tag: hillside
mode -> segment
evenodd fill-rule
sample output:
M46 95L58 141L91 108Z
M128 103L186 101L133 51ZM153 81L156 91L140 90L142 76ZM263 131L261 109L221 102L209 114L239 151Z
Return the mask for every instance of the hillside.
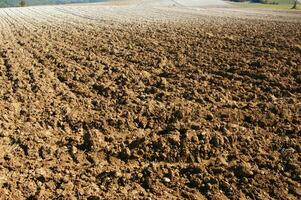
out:
M258 3L269 3L284 4L293 4L294 2L294 0L231 0L229 1L238 2L243 2Z
M58 4L75 3L80 3L95 2L99 2L103 0L25 0L27 5L45 5ZM19 6L20 2L20 0L0 0L0 7L12 7Z
M293 4L294 0L270 0L267 2L274 2L280 4Z

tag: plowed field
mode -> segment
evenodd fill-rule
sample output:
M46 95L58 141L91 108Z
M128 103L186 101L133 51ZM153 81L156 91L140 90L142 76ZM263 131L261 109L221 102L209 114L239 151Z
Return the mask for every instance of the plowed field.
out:
M296 12L214 7L189 7L179 4L123 3L112 3L0 9L0 199L173 199L301 199L301 12Z

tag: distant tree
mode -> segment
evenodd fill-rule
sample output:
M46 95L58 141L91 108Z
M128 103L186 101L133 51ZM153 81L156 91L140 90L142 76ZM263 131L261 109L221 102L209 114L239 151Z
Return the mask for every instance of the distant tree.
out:
M292 9L296 9L297 8L297 4L298 0L294 0L294 4L292 8Z
M25 0L21 0L20 3L20 4L21 7L25 7L26 5L26 1Z

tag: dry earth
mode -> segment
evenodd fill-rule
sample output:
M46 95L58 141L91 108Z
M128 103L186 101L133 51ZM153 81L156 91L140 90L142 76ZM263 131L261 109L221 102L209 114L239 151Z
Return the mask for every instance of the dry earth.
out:
M99 4L0 9L0 199L86 199L90 200L105 199L301 199L301 194L301 102L301 12L294 12L208 7L192 7L168 1L163 4L131 1L131 3L119 2Z

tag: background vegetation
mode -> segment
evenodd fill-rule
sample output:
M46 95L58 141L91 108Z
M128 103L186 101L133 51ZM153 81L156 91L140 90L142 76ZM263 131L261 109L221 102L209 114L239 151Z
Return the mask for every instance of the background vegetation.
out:
M254 3L258 3L273 4L293 4L294 2L294 0L231 0L229 1L240 2L246 2L248 1Z
M25 5L40 5L57 4L75 3L82 3L95 2L99 2L104 0L25 0L23 1L27 4ZM11 7L20 6L21 0L0 0L0 7Z
M253 8L259 8L278 9L283 9L287 10L292 8L294 4L294 0L228 0L234 2L239 2L239 4L238 5L242 7ZM301 7L299 3L296 8L298 10L300 10Z

